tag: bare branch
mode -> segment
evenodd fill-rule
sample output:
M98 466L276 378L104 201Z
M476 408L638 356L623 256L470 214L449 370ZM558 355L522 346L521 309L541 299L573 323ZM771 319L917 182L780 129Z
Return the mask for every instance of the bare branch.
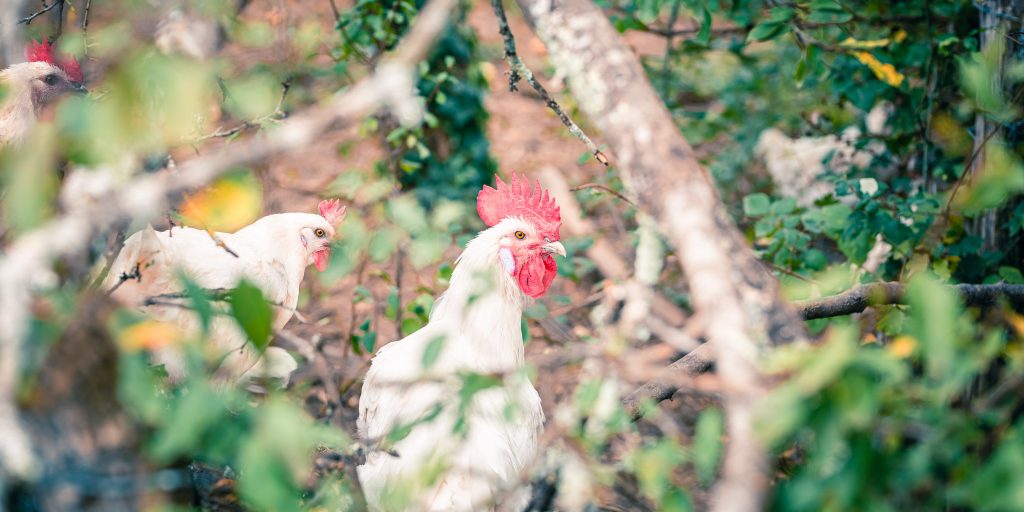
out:
M492 0L492 5L499 24L499 31L504 39L504 56L510 67L509 80L509 91L518 91L517 82L524 78L540 96L547 106L556 114L563 124L569 129L570 133L584 143L596 160L605 166L609 166L609 160L597 146L565 112L536 79L532 72L519 57L516 49L514 37L511 32L503 6L502 0Z
M861 285L837 295L794 303L800 314L806 320L848 315L863 312L867 307L886 305L905 304L905 285L897 282L886 282ZM950 286L956 291L967 306L980 306L993 304L1001 298L1005 298L1018 307L1024 304L1024 285L1000 283L987 285L971 284L962 284Z
M595 189L602 190L611 194L631 205L635 207L637 205L624 195L605 185L597 183L587 183L576 186L570 189L570 191L577 191L587 189Z
M266 135L232 145L219 152L196 158L183 164L173 174L166 172L139 176L127 183L119 181L115 170L99 169L86 173L72 173L65 185L69 186L74 174L79 174L78 182L97 180L89 187L92 197L82 198L68 208L67 213L16 239L0 259L0 467L0 488L9 474L28 474L32 464L31 447L21 427L14 399L22 344L28 334L29 306L34 290L55 286L57 280L50 266L57 258L80 251L98 233L108 230L120 219L130 217L146 222L162 214L182 193L202 186L235 167L300 149L319 140L324 134L363 117L382 106L389 108L402 123L415 123L422 114L422 105L415 95L415 69L446 25L455 0L433 0L422 9L414 25L395 51L381 62L375 73L324 103L294 116Z
M19 24L23 24L28 25L35 19L40 16L48 12L58 6L62 6L64 0L55 0L51 5L45 6L41 9L22 19L17 22Z

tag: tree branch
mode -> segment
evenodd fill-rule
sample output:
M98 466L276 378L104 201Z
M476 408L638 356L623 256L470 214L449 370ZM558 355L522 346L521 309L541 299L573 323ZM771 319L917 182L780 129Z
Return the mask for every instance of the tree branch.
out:
M652 218L673 248L687 280L692 304L705 324L710 348L694 352L714 351L716 368L727 388L723 390L729 437L720 479L713 490L712 511L761 510L770 468L766 452L754 430L753 407L766 390L757 362L764 347L806 339L803 321L779 295L777 281L764 269L729 216L712 182L647 78L643 67L601 10L586 0L517 0L525 16L547 48L553 64L567 75L568 84L581 108L602 132L615 154L628 195Z
M41 9L24 18L20 19L17 23L26 25L30 24L33 20L42 15L48 12L59 5L63 5L63 0L54 0L54 2L47 6L46 5Z
M119 220L127 217L146 222L162 214L182 193L200 187L233 168L303 148L319 140L325 132L333 131L372 112L382 106L389 108L401 122L409 124L416 122L422 114L422 106L415 94L416 64L422 60L446 25L455 0L433 0L422 9L413 27L395 51L382 61L375 73L324 103L294 116L267 134L228 146L222 151L193 159L180 166L177 172L143 175L125 183L117 180L117 170L105 169L71 173L64 185L70 189L92 191L89 197L78 197L65 214L16 239L0 259L0 489L9 474L26 475L32 468L31 446L21 427L14 400L22 345L28 335L29 309L33 291L54 286L58 280L51 267L55 259L82 251L96 234L109 229Z
M807 320L848 315L862 312L868 307L884 305L904 304L905 285L897 282L886 282L861 285L837 295L794 303L801 316ZM991 285L968 284L951 285L958 293L966 306L979 306L990 305L1004 297L1017 306L1024 305L1024 285L1000 283Z
M545 103L569 130L571 134L584 143L596 160L605 166L609 166L609 160L586 134L564 111L537 80L532 72L519 57L516 49L514 37L511 32L503 6L502 0L492 0L492 6L498 21L500 33L504 40L504 56L510 67L509 78L509 90L513 92L518 91L517 82L524 78L540 96Z

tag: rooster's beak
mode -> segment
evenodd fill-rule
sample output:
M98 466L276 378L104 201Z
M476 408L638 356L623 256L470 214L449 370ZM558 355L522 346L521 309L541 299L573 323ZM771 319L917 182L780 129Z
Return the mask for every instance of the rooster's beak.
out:
M562 257L566 257L567 252L564 246L558 241L546 243L541 246L542 250L547 253L552 253L561 255Z

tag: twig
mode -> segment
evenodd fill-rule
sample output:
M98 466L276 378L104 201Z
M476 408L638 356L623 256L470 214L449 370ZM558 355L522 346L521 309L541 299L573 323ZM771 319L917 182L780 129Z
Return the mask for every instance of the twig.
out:
M668 103L668 88L671 75L670 71L671 54L673 49L674 35L670 34L666 38L662 67L661 86L662 84L661 94L663 99ZM682 2L680 0L676 0L672 5L667 25L669 32L673 30L678 17Z
M964 168L961 174L958 178L943 209L941 217L948 220L949 213L955 197L958 191L967 178L972 174L973 164L983 151L987 144L994 135L1000 131L1000 127L995 127L992 131L988 132L974 150L967 161L965 163ZM1021 99L1024 94L1024 89L1021 89L1014 97L1010 103L1015 104Z
M206 230L207 233L217 246L221 248L227 252L227 253L236 258L239 258L239 255L229 247L226 244L226 243L211 230Z
M276 107L272 112L256 118L244 121L232 128L226 130L219 128L213 132L195 139L190 143L194 145L215 138L226 138L231 137L251 128L260 128L265 122L278 121L285 118L286 114L283 110L283 104L290 89L291 85L291 78L281 83L282 87L282 91Z
M83 17L81 26L83 38L84 55L87 59L89 54L88 52L89 48L88 35L88 28L89 18L91 6L91 0L86 0L84 7Z
M91 0L86 0L84 7L83 17L82 24L82 28L83 32L86 32L88 28L90 8L91 8Z
M602 190L611 194L631 205L636 207L635 203L624 195L605 185L597 183L586 183L569 189L569 190L573 192L586 189L597 189Z
M54 3L48 5L28 16L18 21L17 24L23 24L28 25L35 19L40 16L48 12L59 5L62 5L64 0L54 0Z
M546 104L569 130L571 134L584 143L596 160L605 166L609 166L609 160L597 146L574 121L570 118L537 80L532 72L519 57L517 53L514 39L503 6L502 0L492 0L492 5L499 24L499 31L504 40L504 56L510 67L509 78L509 90L513 92L518 90L517 84L519 80L525 79L540 96Z
M56 5L58 5L57 14L57 29L55 35L51 39L55 39L59 38L62 34L63 30L64 14L65 0L56 0Z
M125 282L134 279L137 281L141 281L141 270L140 272L141 263L136 263L131 272L122 272L119 276L119 280L111 289L106 292L109 295L115 291Z
M336 25L340 23L341 18L341 14L336 4L335 0L328 0L331 10L335 20Z

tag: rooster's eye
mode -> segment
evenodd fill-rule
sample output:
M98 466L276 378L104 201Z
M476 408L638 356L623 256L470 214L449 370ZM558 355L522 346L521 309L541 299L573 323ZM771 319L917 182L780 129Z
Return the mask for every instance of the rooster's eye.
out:
M319 228L315 230L314 233L317 237L323 238L325 235L325 231L321 228Z
M525 233L522 231L516 231L514 234L517 239L522 239L525 237Z
M54 85L57 79L56 75L51 74L44 77L44 82L48 85Z

